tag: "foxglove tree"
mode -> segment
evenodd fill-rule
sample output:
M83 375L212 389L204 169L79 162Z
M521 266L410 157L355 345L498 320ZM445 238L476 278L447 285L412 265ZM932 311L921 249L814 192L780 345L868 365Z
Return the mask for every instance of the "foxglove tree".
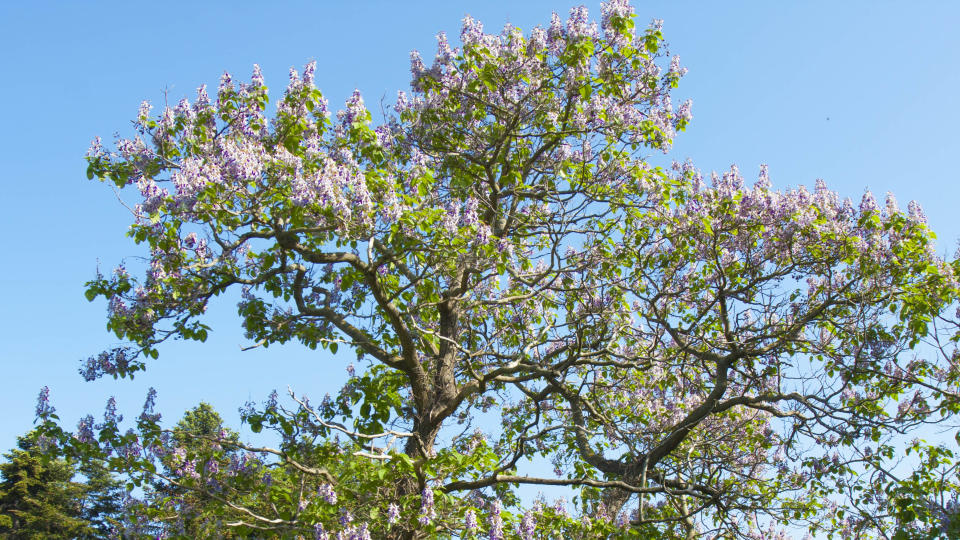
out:
M956 507L930 496L928 514L904 513L918 503L889 468L901 436L930 423L954 421L958 406L955 318L948 311L957 299L957 263L940 259L918 204L902 212L891 195L882 209L868 192L858 208L818 182L814 189L775 190L765 172L749 187L736 168L707 182L691 164L656 168L647 154L666 151L691 118L690 103L675 104L670 95L685 71L665 50L659 21L640 31L629 3L610 0L598 25L580 7L526 33L509 25L495 35L467 16L456 49L441 32L433 64L411 53L411 87L377 125L358 90L334 116L314 82L314 64L295 72L272 115L260 68L243 84L225 73L214 98L205 89L154 116L145 102L136 119L136 135L107 150L97 140L88 155L89 174L136 196L130 236L150 251L142 277L121 267L88 283L88 297L108 299L108 327L131 346L93 356L82 369L85 377L132 375L170 339L205 340L205 309L214 296L239 289L238 315L249 338L261 347L295 340L312 349L350 348L366 368L354 372L340 395L317 404L292 391L286 407L277 397L244 413L253 430L276 429L284 442L277 448L253 447L233 439L175 449L150 413L127 435L107 421L97 443L88 435L67 442L73 452L113 449L123 470L206 495L237 534L300 534L323 538L520 537L754 537L780 524L865 535L898 527L955 528ZM515 488L526 484L571 487L579 492L573 516L563 504L521 508ZM952 458L943 449L924 471L942 471L941 494L957 486ZM556 476L537 476L529 467L530 459L553 462Z

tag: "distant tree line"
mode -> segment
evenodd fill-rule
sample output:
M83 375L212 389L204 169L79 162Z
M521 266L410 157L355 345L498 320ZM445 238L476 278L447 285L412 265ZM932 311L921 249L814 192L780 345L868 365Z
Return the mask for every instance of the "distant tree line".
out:
M216 516L204 507L204 498L190 493L179 493L160 483L144 486L136 490L122 478L112 472L109 458L77 460L62 457L48 448L55 441L47 440L39 430L33 430L18 438L17 447L2 455L5 461L0 464L0 539L90 539L140 537L148 535L152 537L222 537ZM202 403L187 412L173 431L169 441L179 447L189 446L195 450L206 440L222 435L235 439L236 434L224 428L222 418L208 403Z

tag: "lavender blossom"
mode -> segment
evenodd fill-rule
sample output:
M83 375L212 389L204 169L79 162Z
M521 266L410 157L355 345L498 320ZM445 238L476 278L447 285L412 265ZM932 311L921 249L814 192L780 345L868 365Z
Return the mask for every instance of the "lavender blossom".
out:
M56 409L50 404L49 397L50 391L48 386L43 386L38 395L35 413L37 418L41 419L45 419L51 415L54 414Z
M333 488L332 484L324 483L319 486L317 493L326 503L332 505L337 503L337 495Z
M429 525L437 517L434 505L434 495L432 489L427 487L422 490L421 507L419 519L419 523L422 525Z
M399 519L400 511L399 507L394 503L389 503L387 511L387 521L388 525L392 525L396 523Z
M77 432L75 436L79 442L86 444L94 443L95 439L93 431L94 423L94 419L92 415L87 415L78 422L77 428Z
M103 426L115 426L123 421L123 416L117 413L117 406L115 398L112 395L108 400L106 404L103 418L104 420Z
M488 536L489 540L505 540L502 517L501 515L502 507L499 500L495 500L492 504L490 514L488 517L489 531Z
M477 517L475 511L471 508L466 511L464 518L464 529L466 533L472 533L478 530L478 526Z
M161 413L155 413L154 409L157 392L153 387L150 387L141 413L139 419L141 422L154 423L158 422L161 417Z
M517 531L522 540L533 540L536 529L536 521L535 517L531 511L526 511L522 518Z

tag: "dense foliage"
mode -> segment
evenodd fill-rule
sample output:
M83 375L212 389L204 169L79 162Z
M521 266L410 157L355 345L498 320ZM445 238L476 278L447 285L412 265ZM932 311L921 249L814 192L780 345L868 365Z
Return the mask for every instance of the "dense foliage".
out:
M154 536L175 535L188 538L232 538L237 537L222 523L223 513L216 501L206 496L203 491L184 491L166 479L191 474L184 469L186 455L213 454L223 449L212 441L221 440L228 442L237 440L238 435L224 426L222 418L208 403L202 403L187 412L165 439L166 445L161 451L167 458L159 460L162 471L145 487L142 499L132 514L137 516L138 532ZM222 453L225 465L244 458L241 454L228 451ZM209 472L219 461L206 461Z
M7 462L0 464L0 537L16 539L52 539L105 538L118 529L119 519L122 519L124 493L119 482L107 469L102 461L89 459L82 463L51 457L45 446L56 442L44 439L37 430L18 438L18 447L3 456Z
M530 538L773 537L781 527L867 536L889 534L934 536L958 531L956 462L949 448L909 440L917 429L938 423L954 427L960 402L955 308L959 262L940 259L919 205L901 211L891 194L881 207L868 191L857 207L823 185L777 191L765 171L749 186L736 168L707 180L690 163L656 168L646 154L666 150L691 118L689 103L674 104L669 94L686 71L666 56L660 24L636 30L633 9L622 0L608 2L598 26L581 7L527 34L509 25L496 35L466 17L456 50L442 33L432 66L411 54L412 84L378 125L357 91L334 117L314 82L314 66L292 75L273 115L258 67L247 84L224 75L214 99L201 87L196 97L153 115L145 102L136 120L137 135L106 151L98 140L88 155L88 174L137 195L130 236L150 251L142 277L122 266L89 282L88 297L109 299L109 329L132 345L92 357L81 370L86 377L132 375L170 339L206 339L205 309L212 298L234 288L243 292L237 311L250 340L261 346L296 341L310 348L355 350L358 366L340 394L314 403L298 393L245 409L252 430L276 429L283 443L275 449L246 445L233 435L181 430L181 438L160 429L150 399L136 429L123 433L114 418L84 419L64 451L87 456L110 450L112 465L138 481L166 484L173 510L200 496L224 532L329 538ZM541 500L526 508L515 494L520 485L566 486L578 493L573 507ZM905 446L922 458L904 475L895 468ZM182 524L160 527L169 536L187 534ZM556 474L537 474L544 462L554 464Z

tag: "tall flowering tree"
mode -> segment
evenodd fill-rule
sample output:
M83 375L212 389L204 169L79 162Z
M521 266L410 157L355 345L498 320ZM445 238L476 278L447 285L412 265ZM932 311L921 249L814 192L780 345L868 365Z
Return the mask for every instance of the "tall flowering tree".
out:
M919 205L902 212L891 195L882 208L868 192L857 208L819 182L814 189L775 190L765 172L750 186L735 168L706 182L690 163L665 170L651 165L644 155L666 150L691 118L690 103L675 104L669 94L686 70L666 55L659 21L640 31L626 1L610 0L598 25L580 7L526 33L509 25L495 35L467 16L456 49L441 32L432 65L411 54L412 83L377 125L358 91L335 116L314 84L314 65L295 71L273 114L259 69L243 84L225 74L213 99L206 89L155 116L146 102L136 118L136 135L107 150L95 141L87 173L138 197L130 237L150 250L149 264L140 278L122 267L89 283L88 296L109 299L108 328L132 345L92 357L82 370L86 377L132 375L170 339L205 340L204 310L215 295L239 288L238 314L250 340L261 346L296 341L312 349L351 348L361 364L339 396L315 404L297 394L245 410L252 429L276 429L283 437L279 448L252 447L232 438L207 437L205 444L183 445L160 428L150 400L135 429L122 434L115 421L87 419L66 446L76 452L110 451L122 470L207 499L234 534L301 534L318 538L540 538L759 537L782 526L856 534L960 529L949 493L958 486L950 450L914 442L911 448L926 458L913 484L891 471L902 436L928 423L953 422L959 406L955 319L947 311L957 298L957 263L939 259ZM544 501L523 509L514 490L527 484L575 488L576 508ZM530 459L553 462L556 475L537 476Z

